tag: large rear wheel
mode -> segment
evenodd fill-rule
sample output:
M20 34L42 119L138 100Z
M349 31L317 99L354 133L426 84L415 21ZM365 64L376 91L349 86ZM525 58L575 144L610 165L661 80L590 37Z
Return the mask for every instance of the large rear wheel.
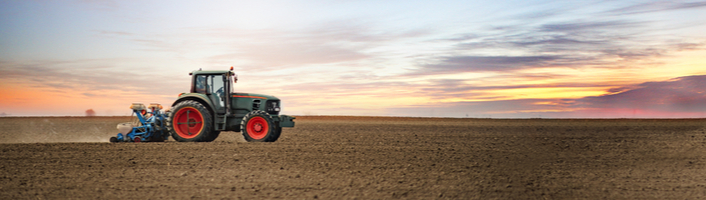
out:
M199 102L190 100L186 100L174 106L167 119L167 127L170 133L175 140L181 142L208 142L213 141L211 134L212 134L212 117L209 110Z
M281 128L274 124L272 119L270 115L264 111L260 110L255 110L245 115L241 123L241 130L244 137L246 141L251 142L273 142L277 140L280 136Z
M211 142L215 140L220 134L221 131L213 131L206 140L203 141L206 142Z

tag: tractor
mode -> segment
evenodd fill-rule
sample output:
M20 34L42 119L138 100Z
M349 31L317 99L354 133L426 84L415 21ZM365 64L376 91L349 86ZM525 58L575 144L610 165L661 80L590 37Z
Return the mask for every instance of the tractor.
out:
M190 73L192 81L190 93L180 93L178 99L173 103L170 111L162 112L158 109L152 109L148 112L143 106L131 106L141 123L137 123L124 137L121 132L116 139L111 138L111 142L135 142L134 138L139 136L139 141L150 141L146 138L158 138L152 141L161 141L169 135L175 140L181 142L210 142L216 139L222 131L228 131L241 132L247 142L274 142L279 138L283 127L294 127L294 117L286 115L280 115L281 107L280 99L273 96L249 93L237 93L233 91L233 85L238 81L232 66L229 70L197 70ZM155 126L148 128L144 126Z

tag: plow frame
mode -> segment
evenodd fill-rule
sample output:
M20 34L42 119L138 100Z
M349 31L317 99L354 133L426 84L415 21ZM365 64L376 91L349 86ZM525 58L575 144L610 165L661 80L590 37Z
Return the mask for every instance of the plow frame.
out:
M154 107L150 106L151 110L149 112L145 109L132 109L133 114L138 118L139 125L132 127L132 130L128 133L124 135L122 133L118 133L114 141L111 137L111 142L144 142L163 141L167 139L169 135L165 125L166 118L167 114L162 112L161 109Z

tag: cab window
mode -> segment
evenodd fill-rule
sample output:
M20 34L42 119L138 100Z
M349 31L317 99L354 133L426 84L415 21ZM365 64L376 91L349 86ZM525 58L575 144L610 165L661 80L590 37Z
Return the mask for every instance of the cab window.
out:
M206 92L206 84L207 84L206 80L206 76L202 75L198 76L197 76L195 81L194 92L196 93L200 93L205 94Z

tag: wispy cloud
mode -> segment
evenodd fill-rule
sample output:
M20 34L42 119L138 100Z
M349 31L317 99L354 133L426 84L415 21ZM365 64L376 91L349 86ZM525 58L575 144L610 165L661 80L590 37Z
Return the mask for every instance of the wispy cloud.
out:
M70 89L75 90L92 91L81 93L87 96L97 96L92 92L101 91L121 91L138 95L170 95L178 93L178 88L170 87L180 81L177 79L173 79L157 72L143 72L139 70L121 69L114 67L104 65L105 60L65 60L61 61L49 61L16 63L6 62L0 64L0 78L5 82L11 82L31 87L44 88L48 90L63 90Z
M647 59L651 59L673 49L668 45L661 45L639 44L642 39L633 35L619 32L625 29L630 29L623 23L605 22L607 23L573 23L545 24L535 28L528 32L513 32L500 35L486 36L457 43L457 49L452 51L458 55L439 57L437 63L424 65L418 68L416 74L435 73L451 73L481 71L515 71L528 68L565 67L612 67L622 64L621 61ZM512 52L518 56L498 56L494 54L508 54L505 52ZM614 30L609 31L597 29L597 27L607 28L611 26ZM693 43L691 47L699 45Z
M692 49L699 49L704 47L702 42L686 42L667 37L656 37L653 33L656 28L653 22L647 19L641 20L628 17L605 17L603 12L584 13L586 19L570 20L561 20L561 16L569 13L556 11L549 14L536 17L514 19L516 23L495 26L449 37L447 41L456 47L440 55L426 60L410 73L414 75L433 74L449 74L466 72L491 71L513 72L526 69L537 68L567 67L574 68L591 68L596 67L607 68L638 68L643 66L656 64L655 59L680 51ZM636 12L652 12L704 7L704 2L687 3L681 2L653 2L639 4L605 12L627 13Z
M100 30L99 34L106 37L121 37L128 42L135 43L141 46L140 50L171 53L175 53L182 57L193 57L206 63L217 65L225 64L240 67L244 70L256 69L269 71L302 66L328 64L339 64L344 63L349 66L358 61L363 60L376 59L380 54L371 55L374 49L387 46L401 40L418 37L428 33L422 29L400 30L389 30L381 31L374 29L375 24L364 24L355 20L332 20L297 29L243 29L228 27L224 28L202 27L190 27L180 28L168 34L163 33L147 34L134 34L127 32Z
M562 59L560 56L456 56L452 57L446 57L441 60L441 64L424 65L418 73L429 74L452 73L467 72L500 71L509 71L526 68L533 67L549 66L553 62Z
M685 2L679 1L663 1L652 1L630 5L623 7L606 11L608 13L615 15L629 15L649 13L667 11L671 11L697 8L706 7L706 1Z

